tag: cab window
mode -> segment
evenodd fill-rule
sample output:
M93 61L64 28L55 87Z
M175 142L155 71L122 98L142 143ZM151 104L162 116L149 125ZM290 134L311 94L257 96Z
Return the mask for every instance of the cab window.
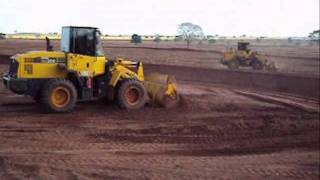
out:
M102 42L100 36L101 38L101 33L98 31L97 30L95 36L96 34L96 56L104 56L104 50L103 52Z
M74 48L73 52L77 54L79 54L91 56L95 56L95 31L94 29L90 29L81 28L77 29L74 29L74 41L70 43L74 43L73 49Z

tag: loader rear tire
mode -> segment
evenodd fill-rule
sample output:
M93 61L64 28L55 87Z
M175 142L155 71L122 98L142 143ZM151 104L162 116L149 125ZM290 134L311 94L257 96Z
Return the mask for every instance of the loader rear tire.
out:
M147 99L147 92L145 88L141 82L137 80L124 80L126 81L122 82L118 90L117 94L117 98L118 104L120 107L120 108L128 110L133 110L142 108L146 103Z
M233 60L229 62L228 63L228 68L231 69L238 69L239 68L239 64L238 60Z
M44 111L50 113L59 113L70 112L75 106L77 99L77 92L74 86L71 81L64 79L55 79L48 81L45 85L42 91L40 102L42 106Z

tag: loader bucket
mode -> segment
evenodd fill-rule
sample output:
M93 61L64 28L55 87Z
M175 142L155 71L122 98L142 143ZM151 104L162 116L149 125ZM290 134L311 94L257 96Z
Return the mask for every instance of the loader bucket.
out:
M159 105L162 107L169 108L177 106L179 101L179 94L178 96L176 81L174 77L169 75L163 74L154 73L149 75L145 77L144 85L148 93L149 97L150 103L155 105Z
M266 69L269 71L275 72L276 70L277 72L277 69L274 62L272 62L268 64L267 65Z

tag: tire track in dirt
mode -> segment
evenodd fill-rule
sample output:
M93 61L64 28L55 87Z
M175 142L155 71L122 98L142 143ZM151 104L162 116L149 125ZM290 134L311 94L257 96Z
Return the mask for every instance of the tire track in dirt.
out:
M22 157L13 161L21 162L32 165L45 163L50 167L58 167L64 170L69 169L69 170L78 169L75 171L84 172L80 170L88 171L100 174L107 169L110 168L115 172L124 170L127 173L133 172L136 176L140 177L159 178L170 177L176 179L175 174L180 174L179 178L188 176L195 178L210 178L215 177L211 172L218 172L223 173L227 171L241 176L242 174L251 175L255 177L262 177L271 176L279 178L283 177L299 179L313 178L317 177L318 173L309 171L289 168L275 167L262 168L261 166L249 165L240 166L236 164L232 165L229 163L224 163L225 160L232 161L246 160L249 158L256 161L263 160L258 156L259 160L251 157L237 157L234 160L232 156L224 159L219 157L210 161L206 159L188 158L181 160L169 157L147 157L147 158L138 156L133 159L129 157L116 158L112 156L100 158L94 157L95 158L86 159L72 156L65 159L63 159L52 157L43 158L35 157L27 159ZM192 171L193 167L181 164L188 162L198 164L200 161L200 166L202 170L202 173ZM95 165L95 169L81 168L90 166L91 165ZM155 167L157 163L160 164L165 164L165 166ZM129 162L131 166L123 166ZM270 155L263 155L267 158L270 158ZM158 175L160 174L167 174L163 177ZM211 163L207 165L203 164L204 162Z
M315 112L315 113L319 112L319 107L317 107L317 102L311 102L308 106L306 102L302 103L298 103L297 101L291 101L288 97L284 98L274 97L266 95L241 91L233 91L237 94L257 100L261 101L268 102L281 105L287 107L298 110L299 111Z
M36 105L23 97L13 97L0 94L1 103L0 132L0 168L5 169L0 172L6 176L40 178L44 179L55 178L87 178L146 179L232 179L236 177L240 179L260 179L264 178L275 179L316 179L319 175L317 166L319 139L318 129L319 125L319 114L302 108L297 109L293 106L263 99L253 98L237 92L248 92L236 86L231 91L228 87L215 85L211 83L200 83L187 81L182 83L183 103L176 109L170 110L148 107L138 112L126 112L98 101L79 103L74 113L66 114L43 114L38 111ZM317 104L315 98L306 98L305 103L302 97L289 94L280 94L257 90L252 92L269 97L282 99L314 108Z

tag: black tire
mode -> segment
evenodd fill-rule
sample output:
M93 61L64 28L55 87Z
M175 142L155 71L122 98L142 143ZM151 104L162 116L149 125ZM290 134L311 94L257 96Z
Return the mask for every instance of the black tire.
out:
M263 64L259 61L255 59L255 61L254 59L251 65L254 70L263 70Z
M146 103L147 99L147 92L145 88L141 82L137 80L133 80L129 79L130 80L125 80L125 81L121 83L117 93L117 101L120 108L128 110L133 110L142 108Z
M228 62L228 68L231 69L238 69L239 68L239 64L238 60L232 60Z
M41 97L40 102L44 111L50 113L60 113L69 112L73 110L77 101L77 92L74 85L73 85L71 81L64 79L54 79L45 83L44 87L41 93ZM67 100L62 102L62 104L58 102L59 103L55 102L55 95L56 91L61 91L64 96L66 96Z

